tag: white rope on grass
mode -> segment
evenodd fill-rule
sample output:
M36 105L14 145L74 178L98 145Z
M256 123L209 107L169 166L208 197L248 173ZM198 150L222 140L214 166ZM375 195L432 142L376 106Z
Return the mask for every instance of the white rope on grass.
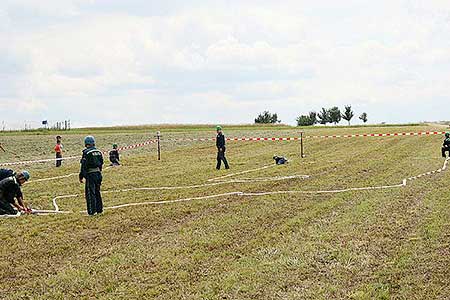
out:
M446 170L448 166L449 159L446 159L443 165L443 167L435 171L425 173L412 177L403 179L401 184L364 187L348 188L343 189L327 190L306 191L296 190L272 191L266 192L247 192L237 191L226 193L203 196L179 199L160 201L149 201L143 202L122 204L117 206L105 207L105 210L155 204L166 204L191 201L212 199L230 196L252 197L272 195L289 194L322 194L345 193L355 191L367 191L391 189L401 188L407 186L407 182L429 175L440 173ZM186 186L166 187L158 187L136 188L105 191L104 194L134 191L147 191L196 188L221 184L234 183L239 182L239 179L235 180L223 180L226 178L270 168L272 166L262 166L264 167L226 175L208 180L209 182L214 181L220 181L206 184ZM311 176L305 175L294 175L292 176L282 176L270 178L258 178L254 181L247 179L243 182L247 183L258 182L258 179L264 179L264 181L284 180L296 178L308 178ZM56 203L58 199L77 197L81 195L67 195L54 198L53 201L56 211L59 209Z
M45 178L38 179L30 181L29 180L26 184L28 185L29 184L41 182L51 181L56 180L63 179L79 175L78 171L77 173L72 173L65 175L58 176ZM103 169L105 170L109 170L107 169L113 168L113 166L109 166L105 168Z
M135 191L147 191L170 190L192 189L237 183L247 183L275 181L279 181L291 179L306 179L311 177L308 175L299 175L279 176L268 178L255 178L253 179L249 178L225 180L223 179L225 178L262 170L272 167L277 165L268 165L262 167L237 173L230 174L208 180L209 183L195 185L179 186L148 187L133 188L113 190L109 190L102 192L102 194L121 193ZM209 196L170 200L167 203L183 202L191 200L196 200L214 198L230 195L236 195L243 192L232 192L230 193L213 195ZM72 195L64 195L55 197L52 201L56 212L60 210L57 201L61 199L72 198L83 196L80 194L76 194ZM158 204L166 203L166 201L157 201L153 203ZM129 204L125 204L125 206L119 205L120 207L124 207ZM133 202L130 206L136 206ZM118 208L117 206L112 208Z

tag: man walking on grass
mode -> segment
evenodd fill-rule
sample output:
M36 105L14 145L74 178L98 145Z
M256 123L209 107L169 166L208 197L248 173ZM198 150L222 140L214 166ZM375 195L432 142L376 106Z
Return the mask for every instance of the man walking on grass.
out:
M86 149L83 150L81 162L81 168L79 178L80 183L83 183L84 178L86 180L85 187L85 196L87 204L87 211L89 215L99 214L103 212L103 206L101 194L103 159L102 152L95 148L95 140L93 136L87 136L84 141Z
M220 171L221 166L221 162L223 161L225 166L225 169L229 169L229 166L227 160L225 156L226 146L226 140L224 135L222 131L222 127L217 125L216 129L217 133L216 141L216 145L218 150L217 158L217 162L216 169Z

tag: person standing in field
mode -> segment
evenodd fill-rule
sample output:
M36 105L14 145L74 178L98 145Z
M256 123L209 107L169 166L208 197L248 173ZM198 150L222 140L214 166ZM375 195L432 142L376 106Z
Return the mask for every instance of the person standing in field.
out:
M216 142L216 146L218 150L217 158L217 162L216 169L220 171L221 166L221 162L223 161L225 166L225 170L230 168L228 164L227 160L225 156L226 148L226 140L224 135L222 131L222 127L217 125L216 129L217 133Z
M29 180L30 176L29 171L24 171L18 174L15 174L0 181L0 215L15 215L19 212L23 212L30 213L31 211L24 202L21 187L25 182ZM17 199L17 203L15 202L15 198Z
M61 136L57 136L56 139L56 144L54 149L56 156L56 167L61 167L62 163L62 155L63 147L61 139L62 139Z
M84 141L86 149L83 150L79 178L81 184L85 178L85 196L87 204L87 211L89 215L99 214L103 212L103 206L101 192L103 160L102 152L95 148L95 138L92 136L87 136Z
M448 157L446 155L446 152L449 152L449 158L450 156L450 132L446 132L445 135L445 137L442 148L442 157L444 158Z

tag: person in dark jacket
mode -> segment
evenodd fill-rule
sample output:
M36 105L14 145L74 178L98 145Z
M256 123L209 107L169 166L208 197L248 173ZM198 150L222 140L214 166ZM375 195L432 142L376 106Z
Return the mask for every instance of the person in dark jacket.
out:
M0 169L0 181L9 177L15 176L17 174L11 169Z
M101 194L102 174L103 162L103 156L102 152L95 148L95 140L93 136L87 136L84 141L86 149L83 150L79 178L80 183L83 183L84 178L86 180L85 187L85 196L87 204L87 211L89 215L99 214L103 212L103 206Z
M120 164L120 156L117 144L113 144L113 148L109 153L109 157L111 164L111 166L119 166Z
M217 162L216 169L220 171L221 166L221 162L223 161L225 166L225 169L230 169L229 165L225 156L226 148L226 140L224 135L223 134L221 125L216 127L217 135L216 140L216 144L218 151L217 158Z
M445 137L442 148L442 157L444 158L448 157L446 155L446 152L449 152L449 158L450 156L450 132L446 132L445 135Z
M275 155L273 158L275 161L276 165L280 165L285 164L289 161L285 158L286 157L280 156Z
M23 194L21 190L21 186L27 181L29 180L30 176L29 172L24 171L22 172L6 178L0 181L0 215L15 215L19 212L24 212L28 213L32 211L28 208L23 199ZM15 199L18 199L16 204Z

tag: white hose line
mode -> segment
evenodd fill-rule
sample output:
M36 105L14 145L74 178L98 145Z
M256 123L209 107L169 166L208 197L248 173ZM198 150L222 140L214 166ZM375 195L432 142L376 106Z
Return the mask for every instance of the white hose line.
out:
M418 179L424 176L428 176L446 171L450 158L445 160L443 167L435 171L425 173L412 177L403 179L402 184L365 187L330 190L305 191L295 190L276 191L266 192L244 192L238 191L221 194L170 200L162 201L151 201L125 204L109 207L105 207L106 210L135 206L157 204L168 204L172 203L211 199L229 196L239 196L250 197L285 194L324 194L343 193L355 191L364 191L379 190L401 188L407 186L407 182ZM223 184L239 182L239 179L235 180L224 181L223 178L225 178L269 168L270 166L262 166L264 167L226 175L208 180L209 181L218 181L220 182L198 185L186 186L164 187L133 188L129 189L105 191L104 194L113 193L133 191L148 191L163 190L188 189ZM55 208L55 212L59 212L59 208L57 204L58 199L79 197L81 195L77 194L75 195L69 195L59 196L53 199L53 204ZM310 178L306 175L292 175L294 176L274 177L278 180L285 180L295 178ZM273 181L272 178L256 178L259 179L264 179L264 181ZM245 183L257 182L246 179Z
M38 179L30 181L29 180L26 184L28 185L29 184L41 182L51 181L55 180L68 178L73 176L77 176L79 175L78 171L77 173L72 173L65 175L58 176L45 178ZM109 166L105 168L103 169L105 170L109 170L107 169L113 168L113 166Z
M132 188L127 189L111 190L102 192L102 194L120 193L124 192L139 191L148 191L169 190L192 189L237 183L251 183L258 182L279 181L291 179L306 179L311 177L307 175L301 175L279 176L274 177L270 178L248 178L240 179L224 180L221 178L228 177L253 172L272 167L272 165L269 166L264 166L260 168L245 171L211 179L210 181L218 181L209 183L195 185L183 186L150 187ZM52 200L55 212L59 212L59 207L57 203L58 200L68 198L73 198L81 196L81 194L75 194L73 195L69 195L57 196ZM197 199L203 199L216 198L222 196L229 195L233 195L243 193L241 192L231 192L233 193L222 194L202 197L188 198L192 200ZM167 204L168 203L173 203L178 202L189 201L185 199L177 199L175 200L168 200ZM166 201L157 201L156 204L166 203Z
M176 203L180 202L184 202L198 200L202 200L216 198L243 194L240 192L229 192L231 193L227 193L212 195L195 197L180 199L161 201L146 202L136 203L131 203L114 206L109 207L105 207L105 210L115 209L120 208L145 205L155 204L153 205L159 204ZM87 211L81 211L83 213Z

